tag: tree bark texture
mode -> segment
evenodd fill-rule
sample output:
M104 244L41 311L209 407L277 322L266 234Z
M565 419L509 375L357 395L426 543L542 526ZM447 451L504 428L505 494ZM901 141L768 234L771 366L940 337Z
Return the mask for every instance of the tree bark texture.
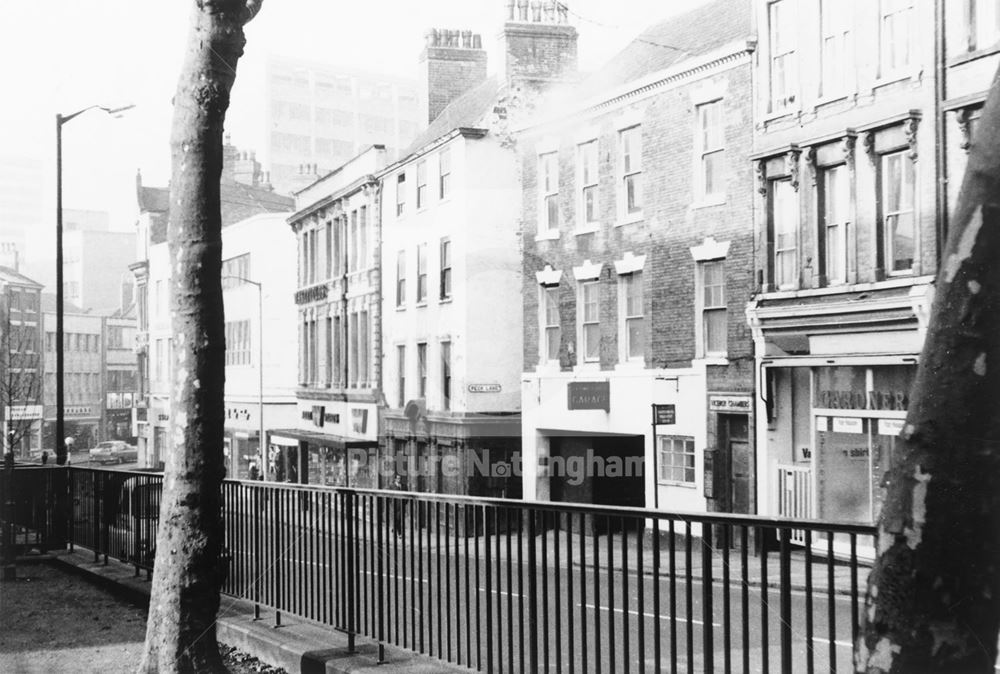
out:
M238 60L245 44L243 26L258 12L260 0L194 0L188 44L175 96L171 135L172 169L168 239L170 258L173 363L170 412L170 449L167 453L145 648L139 668L141 672L192 672L225 671L217 646L215 623L224 568L221 484L224 477L223 453L225 352L221 268L220 178L222 167L223 125Z
M937 277L932 315L904 427L902 457L890 471L887 497L878 521L877 559L869 577L863 629L856 647L856 670L869 673L994 672L1000 623L1000 482L1000 208L1000 79L995 78L971 147L969 161Z

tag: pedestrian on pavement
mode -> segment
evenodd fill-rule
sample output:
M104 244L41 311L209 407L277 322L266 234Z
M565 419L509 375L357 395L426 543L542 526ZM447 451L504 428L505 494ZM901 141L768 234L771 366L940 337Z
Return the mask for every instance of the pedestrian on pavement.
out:
M47 450L43 450L41 454L41 462L43 465L47 464L48 458L48 454Z
M402 537L404 528L404 509L403 504L398 497L394 497L392 502L393 514L393 532L398 537ZM391 484L391 489L398 491L402 491L403 487L401 479L399 475L395 475Z
M251 462L249 466L248 475L249 473L249 479L254 481L258 480L259 476L259 472L256 463Z

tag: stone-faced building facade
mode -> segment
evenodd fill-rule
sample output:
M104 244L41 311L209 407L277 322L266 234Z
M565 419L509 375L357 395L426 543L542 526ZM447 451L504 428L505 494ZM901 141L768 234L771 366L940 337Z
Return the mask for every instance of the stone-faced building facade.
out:
M874 522L883 496L882 478L893 461L925 332L941 232L935 227L946 201L941 182L936 115L935 2L911 1L871 3L830 1L757 0L753 3L760 41L755 67L756 146L753 161L758 181L755 199L757 295L747 310L756 345L760 419L757 430L760 511L765 514Z
M374 467L378 442L378 408L382 360L379 328L381 324L380 203L377 174L385 166L385 148L377 144L297 193L295 212L288 220L297 241L298 269L294 298L298 324L298 379L296 425L274 431L270 437L276 479L296 482L370 488L379 485Z
M747 165L752 143L750 117L752 34L748 4L737 0L718 0L650 27L607 65L577 85L538 104L535 118L518 133L522 194L524 372L522 376L524 497L693 510L753 511L753 362L750 335L742 312L752 289L752 172ZM586 474L575 474L582 461Z

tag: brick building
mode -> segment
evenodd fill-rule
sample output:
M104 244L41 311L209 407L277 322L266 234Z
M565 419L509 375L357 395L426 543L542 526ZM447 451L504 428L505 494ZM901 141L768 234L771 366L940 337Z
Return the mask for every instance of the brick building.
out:
M486 55L479 37L467 31L431 30L422 59L427 80L428 117L435 118L401 159L382 171L382 228L384 393L384 457L393 461L405 487L413 490L519 497L521 482L513 477L520 443L521 269L517 222L521 190L508 125L532 96L545 87L575 75L576 31L550 2L530 13L526 2L510 3L501 38L505 66L500 74L486 78Z
M757 225L757 295L746 310L756 343L761 413L758 428L758 475L761 513L776 515L874 522L883 497L882 480L894 457L925 332L942 232L936 227L945 208L937 117L936 3L929 0L875 3L754 1L760 42L755 71L756 144L753 159L758 181L754 205ZM986 89L989 76L977 82L977 92ZM963 152L953 142L948 155ZM966 61L975 54L959 49Z
M574 87L547 98L517 139L522 179L524 373L522 378L524 493L527 498L650 506L680 510L728 510L753 513L753 357L743 310L751 291L753 173L747 165L753 139L750 114L752 35L748 3L741 0L718 0L650 27L604 67ZM655 430L651 422L653 405L660 415ZM585 476L573 470L583 462L589 469Z

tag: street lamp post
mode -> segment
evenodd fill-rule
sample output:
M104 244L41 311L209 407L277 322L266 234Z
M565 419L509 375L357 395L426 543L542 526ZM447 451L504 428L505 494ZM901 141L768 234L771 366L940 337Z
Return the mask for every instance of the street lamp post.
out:
M223 275L222 278L236 280L255 286L258 296L258 396L259 446L258 451L260 458L260 464L259 469L264 478L268 480L268 464L267 449L265 439L263 381L263 359L264 355L263 340L262 283L237 275Z
M56 332L55 346L56 354L56 410L55 451L57 464L61 465L65 464L67 451L64 444L65 430L64 397L64 376L63 325L64 303L63 272L63 219L62 196L62 126L86 111L93 109L99 109L110 115L117 116L135 105L129 105L113 108L97 105L91 105L68 115L56 114Z

